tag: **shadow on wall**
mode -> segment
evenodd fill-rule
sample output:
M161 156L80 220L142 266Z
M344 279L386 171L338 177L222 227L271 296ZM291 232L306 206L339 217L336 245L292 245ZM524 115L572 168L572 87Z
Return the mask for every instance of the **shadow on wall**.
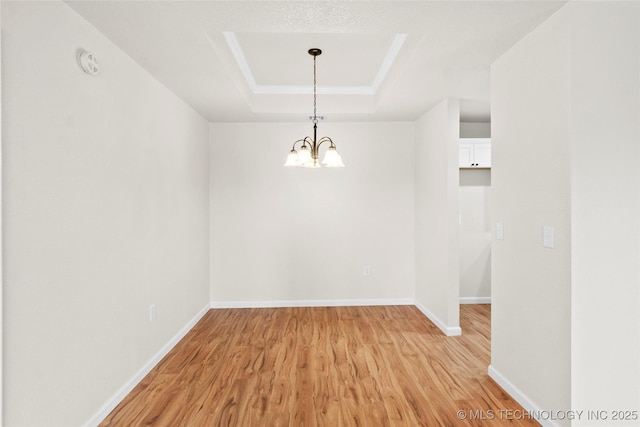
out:
M460 220L460 298L491 298L491 223L489 214L491 183L491 170L481 169L460 170L460 188L459 192Z

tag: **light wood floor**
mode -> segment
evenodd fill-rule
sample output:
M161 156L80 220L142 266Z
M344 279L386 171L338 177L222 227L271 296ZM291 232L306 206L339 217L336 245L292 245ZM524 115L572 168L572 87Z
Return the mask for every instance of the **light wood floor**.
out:
M516 412L499 412L503 410L523 410L485 374L490 361L490 305L462 305L461 310L462 337L446 337L414 306L398 306L211 310L103 422L101 426L311 426L503 426L538 426L533 420L509 420L518 417ZM467 419L462 421L457 412L462 410Z

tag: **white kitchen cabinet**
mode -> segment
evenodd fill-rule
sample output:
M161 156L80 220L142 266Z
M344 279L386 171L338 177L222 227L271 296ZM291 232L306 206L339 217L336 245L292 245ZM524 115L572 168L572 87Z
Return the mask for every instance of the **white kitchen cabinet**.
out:
M491 147L490 138L460 138L459 151L459 168L491 168Z

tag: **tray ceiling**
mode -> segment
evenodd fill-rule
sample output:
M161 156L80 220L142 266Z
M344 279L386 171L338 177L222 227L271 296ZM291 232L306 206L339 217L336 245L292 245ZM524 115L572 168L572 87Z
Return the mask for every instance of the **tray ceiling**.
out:
M463 112L469 120L488 120L490 63L565 3L554 1L408 1L150 1L67 1L70 6L101 31L156 78L210 121L289 121L306 120L312 108L311 92L313 61L307 50L316 46L324 51L317 59L318 77L318 113L332 120L413 120L446 97L463 98ZM464 105L472 106L466 113Z

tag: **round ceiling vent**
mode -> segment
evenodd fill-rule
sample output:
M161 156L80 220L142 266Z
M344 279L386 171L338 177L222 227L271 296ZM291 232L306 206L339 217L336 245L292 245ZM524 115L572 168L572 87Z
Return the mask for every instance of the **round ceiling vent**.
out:
M93 53L83 50L79 50L78 55L78 62L83 71L87 74L91 75L95 75L99 72L99 68L96 57Z

